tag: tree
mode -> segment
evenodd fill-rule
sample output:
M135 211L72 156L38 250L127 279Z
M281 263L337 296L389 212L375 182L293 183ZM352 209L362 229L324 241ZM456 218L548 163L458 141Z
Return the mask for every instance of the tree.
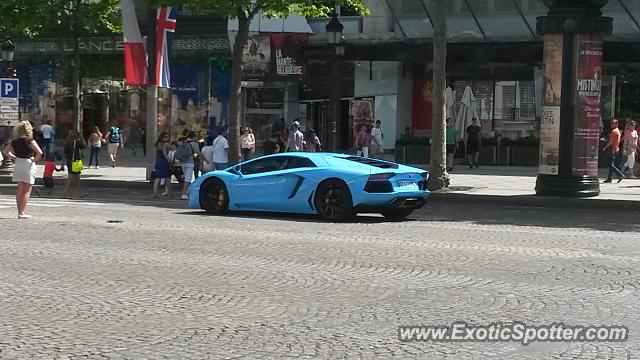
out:
M243 58L243 50L247 43L249 36L249 27L253 18L260 13L274 17L285 17L290 14L314 17L322 17L332 13L336 5L344 5L357 10L360 15L368 12L361 0L225 0L149 0L152 5L182 4L194 9L206 11L215 15L238 20L238 29L232 51L232 65L229 109L228 113L229 129L229 161L234 164L240 161L240 118L242 105L241 100L241 85L244 67Z
M119 0L0 0L0 31L2 32L31 37L58 31L67 31L73 36L74 42L74 105L73 109L74 115L74 126L77 130L81 130L80 103L80 60L79 39L81 35L103 32L120 32L121 26Z
M445 189L449 186L450 178L447 172L446 155L446 141L445 137L446 123L444 112L444 93L446 85L447 32L447 9L446 5L449 0L432 0L432 15L434 32L433 41L433 101L432 120L433 118L430 170L430 177L429 186L431 191Z

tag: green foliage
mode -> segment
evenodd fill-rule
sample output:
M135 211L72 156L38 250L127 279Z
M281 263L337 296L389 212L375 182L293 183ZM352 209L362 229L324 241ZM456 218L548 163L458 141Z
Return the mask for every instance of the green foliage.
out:
M106 31L121 32L120 0L0 0L0 32L32 37L43 33L57 31L77 31L81 33L93 33Z
M147 0L147 4L152 6L171 5L183 5L193 10L199 10L209 12L219 16L232 18L243 17L250 19L259 12L262 11L265 15L273 17L285 17L290 14L294 14L311 17L318 17L325 16L331 13L336 5L342 5L363 15L368 14L368 9L365 8L361 0L257 0L253 1L249 0Z

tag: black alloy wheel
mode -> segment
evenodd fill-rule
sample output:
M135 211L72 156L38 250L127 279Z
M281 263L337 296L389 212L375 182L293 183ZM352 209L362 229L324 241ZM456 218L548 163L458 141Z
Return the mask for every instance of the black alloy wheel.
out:
M330 221L345 221L352 218L357 214L354 210L350 191L346 184L339 180L330 179L321 183L318 187L315 199L315 204L319 215L324 219Z
M208 180L203 184L200 195L201 208L211 214L219 215L226 214L229 210L229 196L225 184L219 179L213 178Z

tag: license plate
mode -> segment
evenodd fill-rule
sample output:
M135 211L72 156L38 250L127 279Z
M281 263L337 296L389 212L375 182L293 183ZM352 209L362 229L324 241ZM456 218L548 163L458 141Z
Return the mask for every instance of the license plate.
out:
M399 180L398 183L399 187L411 187L415 185L416 184L412 181L408 180Z

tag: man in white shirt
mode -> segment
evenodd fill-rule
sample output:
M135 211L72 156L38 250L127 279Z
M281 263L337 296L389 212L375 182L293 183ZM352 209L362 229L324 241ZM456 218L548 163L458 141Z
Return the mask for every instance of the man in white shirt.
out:
M371 132L371 154L374 155L385 153L384 152L382 144L384 136L384 134L381 128L381 121L377 120L374 127Z
M45 156L49 154L50 152L51 141L52 141L54 133L53 127L51 125L51 121L46 121L41 127L40 129L42 133L43 137L44 152Z
M304 137L303 133L299 130L300 126L299 120L298 122L297 120L293 122L293 131L289 135L289 140L288 151L292 152L296 152L303 151L304 147Z
M213 149L213 153L212 157L214 165L216 170L222 170L227 168L229 160L228 157L228 153L229 145L227 139L221 134L225 131L220 131L218 135L214 140L212 144Z

